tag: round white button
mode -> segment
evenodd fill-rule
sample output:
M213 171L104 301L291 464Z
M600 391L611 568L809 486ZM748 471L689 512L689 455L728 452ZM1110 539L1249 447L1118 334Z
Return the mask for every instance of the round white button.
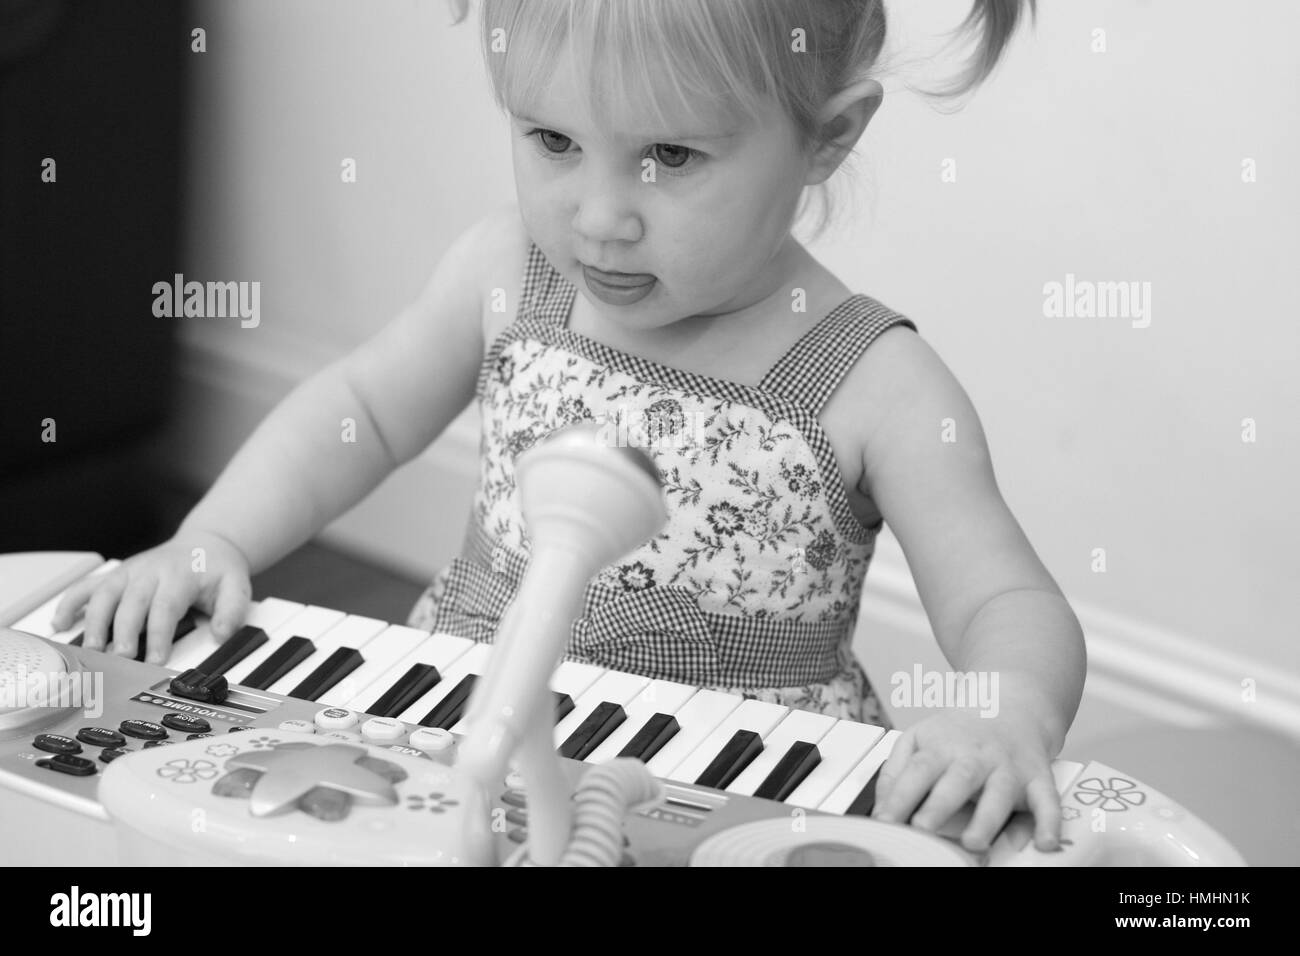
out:
M406 735L406 727L401 721L391 718L375 717L368 720L361 726L361 734L367 741L387 743L397 741Z
M513 789L525 789L524 779L521 773L516 770L511 770L507 775L505 781L506 786Z
M291 719L279 723L279 730L313 734L317 731L314 724L308 721L296 719Z
M411 746L431 755L444 755L455 747L456 741L452 733L444 729L421 727L411 733L410 741Z
M322 730L346 730L355 726L358 722L359 718L357 713L341 708L332 707L322 709L315 714L315 725Z

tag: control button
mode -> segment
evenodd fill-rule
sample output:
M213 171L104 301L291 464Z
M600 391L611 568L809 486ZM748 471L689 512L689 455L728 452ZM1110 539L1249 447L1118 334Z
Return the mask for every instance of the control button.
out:
M186 739L188 740L203 739L213 737L214 733L193 733L187 735Z
M56 734L40 734L34 740L34 746L41 750L55 754L75 755L82 751L81 745L71 738Z
M243 732L253 730L254 728L250 726L239 725L230 727L227 732L232 733Z
M365 743L360 734L344 731L330 731L321 735L324 737L342 740L351 743Z
M295 732L307 734L314 734L316 731L316 726L311 722L299 719L290 719L282 722L278 725L278 729L285 731Z
M315 725L322 730L347 730L355 726L360 721L357 713L343 708L329 707L318 711L315 715Z
M512 842L519 843L524 843L527 839L527 831L522 828L512 828L507 835Z
M98 771L93 761L82 757L65 754L57 754L49 758L37 761L38 766L75 776L88 776L93 775Z
M400 721L392 718L375 717L368 720L361 726L361 735L368 741L374 743L390 743L402 739L406 734L406 725Z
M146 741L143 745L144 749L149 749L164 746L174 745L177 742L166 738L165 740L152 740Z
M526 808L526 796L523 790L515 789L509 789L502 794L501 798L501 802L511 806L522 808Z
M101 751L99 758L104 763L110 763L120 757L124 756L130 752L126 747L117 747L115 748L106 748Z
M95 726L82 728L76 735L76 739L91 746L111 748L119 748L125 746L126 738L118 732L108 728Z
M220 703L226 700L229 690L226 677L218 675L209 675L197 669L192 668L185 671L170 681L169 688L171 693L183 698L212 703Z
M525 782L521 773L516 770L510 770L505 779L505 783L507 787L521 790L525 788Z
M526 811L522 809L511 809L506 812L505 817L507 822L522 826L526 826L528 821Z
M411 746L435 757L443 757L455 750L456 742L454 735L449 731L439 728L429 728L421 727L411 733L409 742Z
M159 740L167 738L167 731L161 726L152 722L135 719L129 719L121 722L119 729L124 735L145 740Z
M207 733L211 731L211 726L209 722L202 718L180 713L169 713L161 718L161 724L166 727L178 731L188 733Z

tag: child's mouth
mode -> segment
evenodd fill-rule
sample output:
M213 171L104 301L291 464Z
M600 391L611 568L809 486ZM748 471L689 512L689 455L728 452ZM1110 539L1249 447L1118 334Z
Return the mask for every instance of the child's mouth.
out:
M648 274L606 273L583 264L582 271L589 291L602 302L612 305L630 305L646 297L652 290L657 281L656 276Z

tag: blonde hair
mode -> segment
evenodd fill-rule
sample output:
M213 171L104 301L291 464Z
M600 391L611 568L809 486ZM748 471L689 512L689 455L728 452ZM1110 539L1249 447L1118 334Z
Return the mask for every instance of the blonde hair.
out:
M802 145L813 150L827 135L817 119L826 102L853 83L874 76L887 33L883 0L483 0L481 42L495 101L502 110L526 114L546 82L562 49L571 42L580 89L592 91L591 107L597 121L607 125L612 117L638 115L647 107L667 127L669 114L707 123L721 113L757 119L765 104L775 99L792 122ZM969 63L945 89L924 92L939 99L962 96L990 76L1027 7L1035 17L1035 0L976 0L957 35L976 35L978 44ZM466 17L469 0L449 0L456 24ZM815 235L829 222L825 194ZM802 55L791 56L797 35L803 39ZM497 52L498 30L506 40L504 53Z

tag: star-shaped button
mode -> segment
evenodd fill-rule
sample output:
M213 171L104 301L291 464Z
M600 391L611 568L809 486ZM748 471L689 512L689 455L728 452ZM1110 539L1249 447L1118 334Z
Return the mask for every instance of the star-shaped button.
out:
M395 805L398 801L396 790L386 778L356 763L368 754L363 748L345 744L283 746L267 751L248 752L228 760L226 770L247 769L262 773L250 793L249 811L258 818L288 811L302 797L315 788L324 787L341 791L358 803L383 806Z

